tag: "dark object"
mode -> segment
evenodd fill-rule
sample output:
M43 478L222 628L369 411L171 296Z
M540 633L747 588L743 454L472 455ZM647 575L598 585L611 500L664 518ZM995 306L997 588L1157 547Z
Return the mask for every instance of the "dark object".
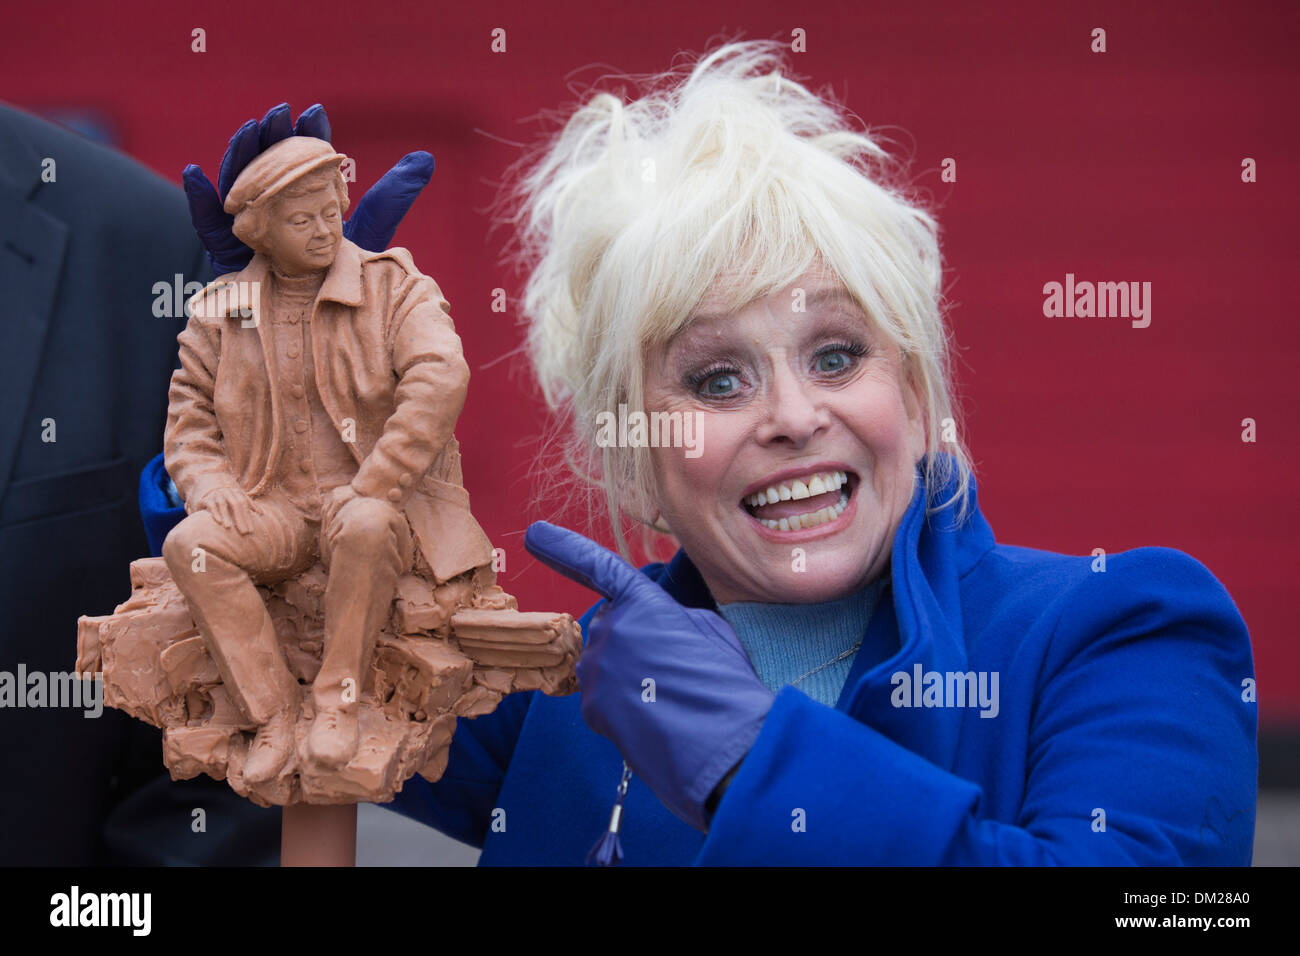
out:
M6 296L6 338L0 357L0 602L0 672L59 674L73 671L78 614L111 612L129 590L129 562L150 552L137 508L137 476L158 448L165 420L168 386L184 316L155 317L155 283L210 279L181 191L124 156L28 114L0 105L0 285ZM273 864L278 861L280 811L253 806L216 781L201 778L174 784L162 764L160 732L113 710L91 719L80 707L0 707L0 834L0 865L170 864Z

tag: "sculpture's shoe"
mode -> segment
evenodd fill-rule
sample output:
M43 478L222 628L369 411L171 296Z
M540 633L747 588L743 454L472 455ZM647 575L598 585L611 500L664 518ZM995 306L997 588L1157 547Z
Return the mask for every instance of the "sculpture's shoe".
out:
M345 766L356 754L359 744L359 725L356 715L336 710L325 709L318 712L313 722L307 742L307 753L313 763L322 768L335 769Z
M285 765L294 750L294 728L297 715L288 709L274 714L268 722L259 728L250 747L249 754L244 766L244 780L253 785L267 782L274 778Z

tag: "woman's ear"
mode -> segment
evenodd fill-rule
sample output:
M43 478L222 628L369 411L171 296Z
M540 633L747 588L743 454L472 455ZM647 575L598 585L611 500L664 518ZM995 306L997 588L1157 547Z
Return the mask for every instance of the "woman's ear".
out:
M664 520L654 489L641 489L630 477L616 483L615 496L619 512L641 525L660 533L673 534ZM657 476L650 482L657 485ZM651 470L653 475L653 461L651 461Z
M629 501L626 505L621 507L622 512L638 523L662 534L674 534L666 522L657 506L651 505L639 507L634 503Z
M642 496L628 486L620 483L616 491L616 504L619 513L628 517L637 523L661 532L666 527L656 503L643 501Z
M647 526L655 531L666 535L675 536L671 528L662 517L662 515L657 513L653 521L649 522Z
M914 462L920 462L926 454L929 446L929 417L928 406L921 388L912 371L910 362L905 362L902 376L901 389L907 420L909 451Z

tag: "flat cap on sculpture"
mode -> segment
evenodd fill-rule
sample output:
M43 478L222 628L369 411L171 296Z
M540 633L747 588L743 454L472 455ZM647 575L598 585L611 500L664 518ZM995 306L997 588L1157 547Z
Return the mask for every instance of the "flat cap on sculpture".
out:
M347 156L337 152L327 141L305 136L290 136L261 153L244 169L229 192L224 204L226 213L237 215L246 207L269 199L290 183L307 174L321 168L342 163Z

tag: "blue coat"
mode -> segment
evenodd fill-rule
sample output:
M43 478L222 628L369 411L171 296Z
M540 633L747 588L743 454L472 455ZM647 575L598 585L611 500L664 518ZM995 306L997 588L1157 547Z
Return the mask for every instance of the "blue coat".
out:
M920 484L893 542L891 584L869 625L897 639L898 654L874 667L857 660L835 708L823 705L790 686L783 688L705 836L673 816L635 776L627 797L622 836L626 864L1056 864L1249 865L1252 856L1257 772L1253 660L1247 629L1227 592L1201 564L1177 550L1144 548L1094 559L997 544L975 501L972 518L954 528L950 509L926 521ZM482 849L481 864L580 864L607 824L622 761L613 744L585 727L577 695L554 699L536 693L508 697L494 714L459 722L445 776L433 785L416 776L389 806ZM714 607L697 570L681 551L668 563L642 569L685 605ZM960 699L967 685L946 675L969 673L984 681L985 703Z

